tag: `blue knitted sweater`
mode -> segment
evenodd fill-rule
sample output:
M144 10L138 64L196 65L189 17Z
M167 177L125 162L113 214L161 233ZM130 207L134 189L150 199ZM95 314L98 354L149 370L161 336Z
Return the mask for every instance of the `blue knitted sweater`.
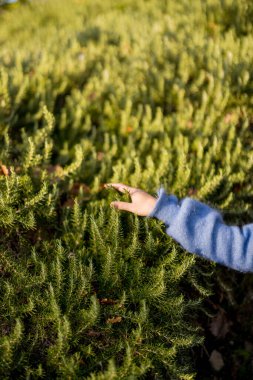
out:
M167 195L162 186L157 192L158 197L152 212L146 217L155 217L164 222L167 234L181 244L181 246L190 252L206 258L242 272L253 272L253 223L245 225L242 227L225 225L221 213L201 202L188 197L179 200L175 195Z

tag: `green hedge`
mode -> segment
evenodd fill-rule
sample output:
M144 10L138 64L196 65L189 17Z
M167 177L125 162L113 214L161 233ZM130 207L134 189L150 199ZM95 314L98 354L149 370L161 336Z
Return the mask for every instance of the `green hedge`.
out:
M198 370L191 363L190 348L204 340L195 319L202 312L202 300L211 293L214 265L187 253L165 233L162 222L111 209L109 205L112 200L126 198L114 191L102 189L105 182L120 182L144 189L154 194L161 184L170 192L182 197L192 196L221 209L230 224L250 221L253 217L252 154L253 37L252 32L253 8L250 1L148 1L50 1L30 3L0 14L0 313L0 374L3 379L35 379L40 378L79 379L193 379Z

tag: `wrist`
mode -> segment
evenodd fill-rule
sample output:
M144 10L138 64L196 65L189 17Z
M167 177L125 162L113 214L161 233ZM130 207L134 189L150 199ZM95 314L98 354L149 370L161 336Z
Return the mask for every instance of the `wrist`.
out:
M167 224L169 224L174 218L178 212L179 206L178 202L178 198L174 195L167 195L164 188L162 187L157 191L158 197L155 203L153 208L149 214L146 216L151 217L155 217L160 220Z

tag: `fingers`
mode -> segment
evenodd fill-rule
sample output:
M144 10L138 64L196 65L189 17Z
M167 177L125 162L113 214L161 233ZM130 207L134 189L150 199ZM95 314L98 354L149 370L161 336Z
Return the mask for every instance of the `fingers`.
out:
M113 209L114 208L124 211L135 213L135 206L133 203L117 201L114 201L110 203L110 205ZM126 191L128 191L131 196L137 189L121 183L108 183L103 185L105 186L103 187L107 188L111 186L123 193Z
M132 203L117 201L113 201L115 202L111 202L110 206L120 210L126 211L133 212L133 205Z
M111 186L115 188L121 192L124 193L126 191L127 191L131 194L135 189L136 191L136 189L127 185L125 185L121 183L108 183L104 185L105 188L109 188L107 187Z

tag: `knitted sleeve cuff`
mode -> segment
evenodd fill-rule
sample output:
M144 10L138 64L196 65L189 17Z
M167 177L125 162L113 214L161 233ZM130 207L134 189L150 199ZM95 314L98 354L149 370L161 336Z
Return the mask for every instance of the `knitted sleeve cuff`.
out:
M164 188L160 186L160 188L157 192L158 197L154 207L152 211L146 216L149 217L155 217L165 223L165 225L169 226L172 221L176 216L178 212L180 207L178 199L175 195L167 195Z

